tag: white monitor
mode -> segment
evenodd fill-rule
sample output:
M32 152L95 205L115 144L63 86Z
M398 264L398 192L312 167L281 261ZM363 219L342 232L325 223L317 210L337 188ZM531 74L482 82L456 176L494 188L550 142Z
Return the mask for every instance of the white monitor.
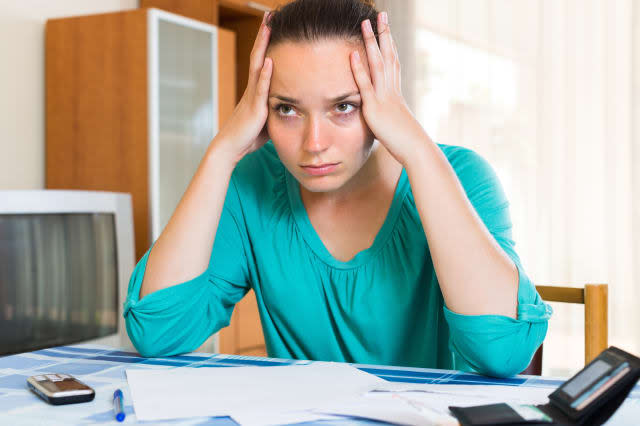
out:
M0 325L0 356L54 346L76 343L93 343L125 348L133 348L126 334L122 312L128 284L135 262L132 204L130 194L108 192L64 190L0 190Z

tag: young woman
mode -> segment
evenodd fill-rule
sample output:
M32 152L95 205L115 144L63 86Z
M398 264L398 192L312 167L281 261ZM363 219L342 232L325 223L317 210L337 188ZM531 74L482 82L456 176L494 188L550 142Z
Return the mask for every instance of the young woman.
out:
M269 356L471 370L495 376L509 376L523 370L544 338L550 312L523 271L512 240L508 203L493 170L480 156L465 148L434 144L407 107L400 90L400 65L385 12L379 14L370 2L362 0L296 0L264 19L251 54L249 84L232 117L216 136L165 230L134 270L124 311L129 337L143 356L173 355L194 350L213 333L228 324L234 305L252 288L255 292Z

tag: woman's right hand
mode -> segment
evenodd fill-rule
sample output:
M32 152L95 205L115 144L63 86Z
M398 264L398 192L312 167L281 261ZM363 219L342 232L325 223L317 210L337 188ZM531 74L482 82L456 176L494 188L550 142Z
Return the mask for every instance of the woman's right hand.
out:
M270 29L266 24L269 12L265 12L264 16L250 55L249 73L247 86L242 97L228 121L216 136L213 141L224 144L234 158L238 161L248 154L262 147L269 139L266 127L268 112L268 96L272 71L272 59L265 57L270 35Z

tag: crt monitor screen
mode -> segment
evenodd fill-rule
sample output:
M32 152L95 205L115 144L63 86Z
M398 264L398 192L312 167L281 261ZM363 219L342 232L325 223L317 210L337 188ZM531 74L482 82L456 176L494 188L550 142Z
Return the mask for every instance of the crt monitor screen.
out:
M41 348L84 341L116 333L118 325L118 274L115 220L113 213L72 213L68 214L0 214L0 325L0 355L23 352Z

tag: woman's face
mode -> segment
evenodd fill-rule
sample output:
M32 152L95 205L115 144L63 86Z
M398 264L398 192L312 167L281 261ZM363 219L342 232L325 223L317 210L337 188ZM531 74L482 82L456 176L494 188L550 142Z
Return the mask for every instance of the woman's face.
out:
M361 98L350 67L349 54L358 46L343 40L327 40L315 42L283 42L269 49L267 55L273 59L273 71L270 85L269 100L268 131L282 162L303 187L311 192L332 192L340 189L361 169L371 154L374 140L371 132L365 122L361 109ZM306 166L332 164L324 169L314 169ZM362 48L361 57L367 57Z

